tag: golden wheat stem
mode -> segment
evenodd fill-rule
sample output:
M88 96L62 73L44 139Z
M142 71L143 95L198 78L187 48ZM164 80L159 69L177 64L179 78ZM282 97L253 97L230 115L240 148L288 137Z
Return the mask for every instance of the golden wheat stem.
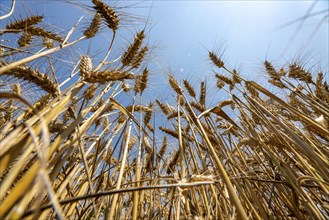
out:
M64 220L65 219L65 215L62 209L58 200L57 196L52 187L51 180L49 179L48 172L46 174L45 169L40 175L44 182L45 186L47 190L51 201L53 206L56 213L56 217L60 220Z
M176 211L175 220L179 220L180 218L180 206L182 195L181 189L179 187L178 190L178 195L176 197Z
M105 196L118 194L126 192L143 191L153 189L178 188L176 187L192 188L196 186L211 185L217 183L214 181L195 181L197 182L185 183L177 183L173 184L157 185L148 186L134 187L127 188L108 190L110 191L98 192L98 193L76 196L72 198L66 199L59 202L61 205L73 203L82 200L86 200L92 198L98 198L102 196ZM28 211L24 213L23 217L26 217L31 215L37 210L28 210ZM52 208L52 204L48 204L41 207L40 206L41 211Z
M24 175L21 180L16 184L12 190L12 195L5 198L1 208L0 219L4 218L4 217L16 203L22 197L24 193L29 187L33 182L34 178L37 174L41 162L37 159ZM50 105L48 109L47 116L42 114L35 116L25 123L33 124L40 119L40 115L43 115L44 119L49 123L51 119L55 118L61 113L61 109L66 105L73 96L75 96L82 87L80 83L80 85L76 85L72 92L65 97L56 104L52 109ZM23 135L16 134L26 130L26 129L21 126L16 129L2 141L2 144L8 148L9 146L18 145L20 141L24 141L24 144L27 141L31 142L26 133ZM52 155L56 151L61 139L66 137L64 135L57 138L48 149L48 155ZM34 128L35 133L39 133L43 126L39 123ZM5 154L6 150L2 148L0 152ZM68 129L66 132L67 137L70 131ZM17 137L12 139L12 135Z
M139 187L140 185L141 170L141 166L142 148L142 111L140 111L140 119L139 132L139 136L138 153L136 169L136 187ZM133 203L132 218L134 220L136 220L138 216L138 212L139 196L139 192L137 191L135 192L134 193ZM140 104L142 104L142 97L140 94Z
M256 101L252 99L248 99L256 106L259 107L262 111L273 119L276 123L280 125L281 128L285 130L285 132L291 136L296 144L296 147L302 152L306 155L310 155L309 157L315 159L311 162L313 162L315 167L318 163L319 171L324 172L322 173L329 176L329 171L323 167L327 167L329 162L318 154L318 153L313 151L311 147L305 142L296 134L286 125L282 122L264 107ZM312 121L312 123L316 123L314 122ZM321 126L317 124L317 125L321 127Z
M248 217L235 191L232 183L227 173L218 156L215 149L212 144L207 135L200 121L193 112L191 112L195 115L192 117L196 118L196 121L203 137L206 142L211 153L216 163L218 169L228 190L232 203L236 206L238 214L241 219L248 219ZM184 98L189 106L187 99L184 95ZM190 107L189 105L190 109L192 109L191 105Z
M133 122L132 117L129 121L129 124L127 132L127 137L125 145L121 163L120 168L119 175L117 180L116 187L115 189L117 190L121 188L121 184L124 172L125 164L127 159L128 153L129 144L131 133L132 126ZM115 194L112 199L111 202L111 206L108 218L111 219L113 219L115 210L117 203L118 198L118 194ZM135 101L135 96L133 102L134 103ZM134 110L133 108L132 113Z
M4 19L10 16L11 16L14 11L16 0L12 0L11 8L9 12L6 14L0 17L0 20Z
M290 105L286 103L281 99L260 85L253 81L248 81L249 84L254 88L258 90L266 95L279 103L283 106L287 108L295 114L299 116L301 120L308 124L317 130L324 135L329 136L329 131L318 124L316 123L308 117L303 114L302 114L295 109L295 108Z
M11 175L7 176L3 181L2 179L1 185L0 196L0 200L2 201L7 193L7 189L8 191L17 177L20 171L20 168L24 166L24 164L26 164L27 159L34 149L35 146L31 145L27 147L23 153L22 152L21 158L10 171L11 173Z
M178 127L178 134L179 146L179 150L181 155L180 159L181 169L181 176L184 177L186 176L185 171L184 161L185 155L185 150L183 145L182 134L181 125L180 108L180 102L179 104L180 95L177 95L177 109L178 115L177 119Z
M64 80L59 86L60 87L64 86L67 82L71 80L75 75L79 73L80 72L75 70L79 67L77 66L81 67L78 65L81 64L81 59L79 63L78 61L75 66L73 68L69 77L66 77L68 78Z
M111 52L113 45L116 34L114 32L112 39L108 50L105 56L98 66L96 68L94 71L96 72L105 64L107 59Z
M90 191L92 193L94 192L93 187L92 180L91 176L89 172L89 167L88 165L86 153L83 146L82 147L81 138L82 136L80 132L79 126L77 126L77 133L79 137L78 139L78 143L79 149L81 153L83 161L85 172L87 176L87 179ZM96 215L95 211L97 210L95 201L93 198L92 203L93 207L95 215ZM90 147L89 149L91 149Z
M83 17L82 15L79 19L70 30L66 36L62 43L62 45L66 44L66 42L67 42L69 38L77 27L80 22L83 18Z

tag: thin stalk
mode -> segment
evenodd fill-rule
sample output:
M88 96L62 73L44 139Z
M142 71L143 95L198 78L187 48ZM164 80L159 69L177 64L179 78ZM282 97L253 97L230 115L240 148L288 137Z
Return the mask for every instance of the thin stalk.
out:
M136 187L139 187L140 185L141 167L142 148L142 111L140 111L140 115L139 134L139 138L138 151L138 155L136 167ZM132 218L134 220L136 220L138 216L138 212L139 196L139 191L135 191L133 195L134 195L133 205ZM142 97L140 94L140 104L142 104Z
M4 19L10 16L11 16L14 11L16 0L12 0L11 8L9 12L6 14L0 17L0 20Z
M240 219L248 219L248 217L235 191L232 183L229 178L229 177L216 152L207 135L200 121L197 117L193 111L192 112L201 131L201 134L206 142L211 153L216 163L218 169L223 179L223 180L227 187L230 197L230 199L236 207ZM189 106L192 110L192 108L188 102L187 102ZM184 95L184 99L187 101L187 99Z
M128 147L130 139L133 121L131 117L129 120L129 125L127 133L127 137L125 145L120 169L116 187L117 190L121 188L121 184L124 171L124 169L128 153ZM120 195L116 194L115 194L112 199L112 202L109 214L108 219L113 219L114 217L115 208L117 204L118 196ZM133 106L132 112L134 112L134 103ZM134 99L133 104L135 101L135 96Z

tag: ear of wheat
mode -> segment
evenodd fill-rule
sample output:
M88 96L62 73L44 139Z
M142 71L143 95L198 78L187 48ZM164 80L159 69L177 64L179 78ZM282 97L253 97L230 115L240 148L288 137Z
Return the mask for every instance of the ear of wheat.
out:
M39 27L28 27L30 28L26 31L33 36L39 36L51 39L59 42L63 42L63 38L56 34Z
M96 10L103 18L106 22L109 28L115 32L118 30L119 21L116 12L109 6L100 0L92 0L93 4L95 5L94 7Z
M49 93L50 94L55 97L59 96L59 87L57 83L53 82L48 75L42 73L37 70L29 68L28 66L19 66L3 73L3 75L9 75L13 76L17 78L20 78L29 82L33 83ZM0 61L0 67L6 66L8 64L5 62Z
M101 23L101 17L100 13L96 13L90 25L84 32L84 36L88 38L91 38L95 36L99 29L99 27Z
M224 67L224 63L214 52L210 52L209 50L209 57L212 62L215 66L219 68L223 68Z
M194 89L187 80L183 80L184 85L188 92L190 96L194 97L195 99L196 95L195 90Z
M124 66L128 66L132 64L133 60L136 59L136 58L138 51L142 44L142 42L145 37L145 34L143 29L142 31L138 32L135 37L133 42L128 48L125 52L121 60L121 61ZM146 48L143 50L146 50L143 55L147 52L147 47L143 47ZM135 61L136 63L136 60Z
M31 34L27 32L23 32L23 33L19 39L18 39L17 43L19 47L26 47L30 46L30 44L32 40L32 36Z
M183 90L181 88L178 84L174 77L172 76L174 75L170 75L169 78L169 83L171 87L177 94L181 95L183 94Z
M16 30L23 29L21 30L27 29L31 26L39 23L43 20L43 16L35 15L37 16L33 16L20 20L18 20L6 25L6 29L18 29Z
M123 71L117 70L112 70L110 71L106 71L94 72L93 71L89 77L84 78L84 81L91 83L96 83L105 84L106 82L117 81L122 81L126 79L134 79L134 75L131 73Z
M87 78L91 77L91 75L93 71L93 66L92 61L90 57L86 55L83 55L80 60L80 64L79 68L80 74L83 78Z

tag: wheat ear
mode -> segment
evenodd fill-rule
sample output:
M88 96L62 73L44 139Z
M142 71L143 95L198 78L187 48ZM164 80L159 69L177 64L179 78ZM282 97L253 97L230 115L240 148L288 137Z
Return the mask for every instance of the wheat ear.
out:
M84 36L87 38L91 38L95 36L99 29L99 28L101 21L101 17L100 13L96 13L90 25L84 32Z
M144 30L143 30L139 32L138 32L135 37L133 42L128 48L125 52L121 60L121 61L124 66L128 66L132 64L132 62L135 58L138 52L138 51L142 44L142 42L145 37Z
M36 15L38 16L33 16L20 20L15 21L6 25L6 29L16 29L14 30L23 29L27 29L31 26L39 23L43 20L43 16L40 16Z
M100 0L92 0L92 3L95 5L94 8L104 19L106 22L108 27L115 32L117 31L119 23L118 17L115 11L109 6Z
M14 68L10 70L4 72L3 75L11 75L17 78L19 78L27 81L32 82L41 88L49 93L54 97L57 97L59 94L59 88L58 84L57 84L51 80L49 76L27 66L22 65ZM7 64L6 62L0 61L0 67L6 66Z

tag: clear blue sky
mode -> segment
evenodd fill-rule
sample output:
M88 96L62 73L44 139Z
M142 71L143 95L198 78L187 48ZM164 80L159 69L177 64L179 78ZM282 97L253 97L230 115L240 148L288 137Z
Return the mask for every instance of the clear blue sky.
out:
M261 63L266 57L270 60L283 64L300 54L300 48L305 54L308 50L311 52L314 64L320 62L324 71L328 73L328 11L326 20L313 35L314 30L325 14L313 17L304 21L304 25L298 30L295 39L293 37L300 22L278 30L276 28L299 17L304 16L313 2L309 1L157 1L152 12L153 17L156 22L151 34L151 38L162 43L162 49L161 53L164 60L164 68L169 63L174 70L182 71L186 74L204 72L208 70L207 53L203 46L210 50L216 49L221 44L227 45L224 55L225 61L233 67L242 67L242 72L249 72L254 75ZM315 4L313 12L328 9L328 1L320 1Z
M176 75L195 80L199 79L203 80L213 75L207 56L207 49L213 50L224 44L225 48L224 59L231 68L239 68L243 74L253 79L259 76L261 65L265 58L279 64L285 64L293 59L298 55L304 54L308 51L312 54L307 62L317 68L321 67L326 74L328 74L328 11L329 5L328 1L317 1L314 5L314 1L153 1L103 1L116 7L127 6L119 11L127 11L130 15L135 14L140 18L146 19L151 11L150 21L147 28L150 35L150 43L155 45L153 61L154 67L152 68L155 74L163 75L170 67ZM22 10L22 4L27 12L36 11L46 15L46 22L68 29L78 20L82 13L88 13L88 10L82 10L75 6L69 6L61 1L32 0L26 1L20 0L17 6L17 10ZM311 13L327 9L327 12L305 19L303 24L298 31L297 29L301 23L297 22L280 29L276 28L305 15L313 3L314 6ZM132 39L133 34L126 32L122 36L123 42L128 39ZM129 27L138 30L142 29L143 25L138 26L129 24ZM10 1L1 0L1 4L8 6ZM90 4L90 1L72 1L77 3ZM90 17L86 14L83 21L87 22ZM107 42L93 42L93 45L103 44Z

